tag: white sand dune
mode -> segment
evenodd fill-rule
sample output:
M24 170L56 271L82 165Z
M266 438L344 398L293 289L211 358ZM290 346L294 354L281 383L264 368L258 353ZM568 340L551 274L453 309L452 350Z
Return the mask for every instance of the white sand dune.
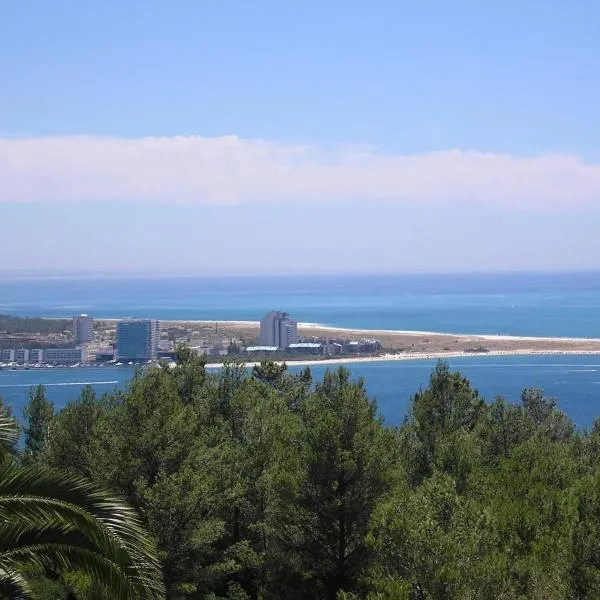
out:
M588 337L527 336L492 334L462 333L441 332L414 330L382 329L369 329L341 327L308 322L299 322L298 327L305 330L331 331L333 333L344 333L354 335L363 335L367 337L373 337L379 335L398 335L419 337L426 336L442 336L446 337L495 341L515 341L582 342L600 342L600 338ZM258 327L261 322L250 320L161 320L161 323L185 323L211 325L215 324L225 326L238 327ZM99 321L116 322L121 319L109 318L98 318Z
M369 337L380 335L402 335L419 337L422 336L445 336L455 338L466 338L471 339L494 340L527 341L600 341L600 338L562 337L526 336L503 335L497 334L456 333L410 330L382 329L361 329L347 328L316 324L317 323L299 323L298 326L305 329L309 329L326 330L334 332L343 332L358 335L363 334Z
M386 329L369 329L347 328L302 322L298 325L304 335L311 332L322 336L331 331L331 335L373 338L395 336L414 339L415 344L422 346L419 350L390 351L381 355L333 357L318 359L289 359L283 362L300 366L331 365L404 360L426 360L478 356L559 355L600 355L600 338L523 336L488 334L474 334ZM206 326L218 325L232 328L258 328L259 321L198 320L194 321L170 320L162 323L180 324L185 323ZM450 339L459 344L456 349L447 348ZM485 341L497 347L483 348ZM257 362L248 362L247 366L252 367ZM220 363L211 366L218 367Z
M364 363L398 361L405 361L430 360L467 357L475 357L533 355L600 355L600 349L591 351L567 350L522 350L475 352L455 352L413 353L407 352L403 353L383 354L378 356L348 357L332 358L317 360L294 360L274 361L278 364L286 364L295 366L340 365L356 363ZM222 363L207 364L207 368L222 368ZM245 367L250 368L259 364L258 361L244 363Z

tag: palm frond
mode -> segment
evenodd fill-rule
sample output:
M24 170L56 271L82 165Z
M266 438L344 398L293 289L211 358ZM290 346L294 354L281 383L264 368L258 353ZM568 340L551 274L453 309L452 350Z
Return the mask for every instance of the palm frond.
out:
M86 480L59 472L10 466L0 469L0 567L13 573L21 560L47 567L50 561L72 569L79 560L89 559L94 566L90 575L106 577L117 598L128 589L129 597L164 598L164 590L159 563L151 540L144 531L134 510L127 504ZM78 567L85 571L85 563Z
M113 533L98 519L94 515L83 510L79 507L55 499L21 495L19 496L0 496L0 553L18 546L25 539L45 539L49 536L65 536L74 531L87 539L100 551L110 559L129 564L131 559L120 537Z
M35 468L18 468L10 466L0 470L0 498L24 496L35 498L39 504L44 499L77 508L91 515L98 520L114 535L119 537L124 547L138 554L147 553L151 559L153 555L153 544L143 529L135 510L124 501L115 497L98 486L82 478L73 476L62 472L43 470Z
M7 416L0 411L0 448L6 451L12 451L14 446L18 440L19 435L19 431L14 418Z
M33 593L26 579L22 575L22 574L15 570L0 568L0 598L12 598L15 600L25 599Z
M22 564L34 565L43 569L58 569L62 571L81 571L88 575L105 588L109 596L115 600L123 600L142 599L157 600L163 597L159 590L150 589L135 578L130 576L116 564L97 553L70 545L53 543L34 545L0 554L0 562L8 568L17 571Z

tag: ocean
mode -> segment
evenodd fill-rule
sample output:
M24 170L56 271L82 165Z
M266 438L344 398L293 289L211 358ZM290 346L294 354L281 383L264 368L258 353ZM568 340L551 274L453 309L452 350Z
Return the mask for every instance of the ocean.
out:
M133 316L180 320L259 320L269 309L280 309L291 313L300 321L355 328L390 329L467 333L555 336L600 337L600 273L552 274L515 274L303 277L149 278L0 278L0 313L68 317L84 311L95 317L117 318Z
M600 337L600 273L519 273L505 274L310 277L146 278L0 277L0 312L28 316L68 317L84 311L97 318L140 317L188 320L258 320L270 309L287 310L300 321L343 327L536 336ZM451 359L449 364L465 373L488 400L499 394L516 401L523 386L538 386L557 398L559 405L582 427L589 427L600 412L600 357L588 356L477 357ZM39 371L0 371L0 395L19 412L26 399L30 384L45 383L57 407L79 394L82 385L90 381L99 392L125 385L132 373L128 369L103 367L90 369L54 369ZM356 377L365 376L368 390L377 400L387 422L399 423L406 413L411 394L426 383L434 361L420 360L353 364L348 367ZM314 367L315 377L321 375L324 367Z

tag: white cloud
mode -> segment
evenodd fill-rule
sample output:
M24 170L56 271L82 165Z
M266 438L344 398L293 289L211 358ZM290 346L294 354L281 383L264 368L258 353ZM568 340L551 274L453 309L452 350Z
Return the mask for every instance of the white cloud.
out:
M76 136L36 138L0 138L0 202L125 200L164 203L223 204L293 201L309 203L354 201L427 202L490 201L522 206L600 204L600 164L586 163L574 156L553 154L525 157L469 151L452 150L416 155L388 155L369 148L327 150L312 146L290 145L260 140L248 140L233 136L213 138L194 137L142 138L131 139L107 137Z

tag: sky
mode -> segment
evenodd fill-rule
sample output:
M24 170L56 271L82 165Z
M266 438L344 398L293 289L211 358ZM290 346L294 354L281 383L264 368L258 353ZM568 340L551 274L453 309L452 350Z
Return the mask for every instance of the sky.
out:
M0 270L99 270L197 274L426 272L600 269L600 3L595 0L470 1L336 0L161 0L33 0L0 2L0 239L3 249Z

